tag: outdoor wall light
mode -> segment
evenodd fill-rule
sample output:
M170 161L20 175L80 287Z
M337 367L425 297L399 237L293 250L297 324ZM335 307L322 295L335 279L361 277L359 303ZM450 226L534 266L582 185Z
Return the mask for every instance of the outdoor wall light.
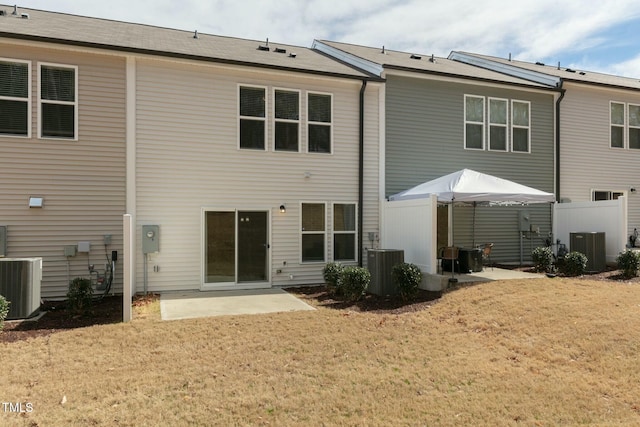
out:
M29 197L29 208L42 208L43 206L44 198L42 197L36 197L33 196Z
M636 192L636 188L635 187L631 187L630 190L631 193L635 193Z
M281 204L279 208L280 212L282 213L286 213L286 206L283 204Z

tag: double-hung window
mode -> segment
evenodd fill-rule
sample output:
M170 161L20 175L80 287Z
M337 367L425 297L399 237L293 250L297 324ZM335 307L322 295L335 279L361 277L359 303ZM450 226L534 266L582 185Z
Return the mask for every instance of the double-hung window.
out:
M512 152L523 152L527 153L530 152L530 102L526 101L519 101L513 100L511 104L512 109L511 113L512 119Z
M239 86L239 148L246 149L265 150L266 146L266 89L262 87Z
M629 142L629 149L640 149L640 105L628 104Z
M624 148L624 140L625 118L625 103L610 102L610 148Z
M332 96L328 94L312 93L308 93L308 97L307 101L308 107L308 152L321 153L332 153Z
M624 196L624 192L620 191L610 191L596 190L592 190L592 201L615 200L617 200L619 197Z
M485 128L484 129L485 115L484 111L485 105L485 98L477 96L465 95L465 149L472 149L483 150L484 146Z
M78 85L77 72L77 67L73 66L40 63L38 68L39 72L39 136L43 138L54 138L77 139L78 114L77 103L77 89Z
M336 261L356 261L356 239L357 235L356 224L356 204L339 204L337 203L333 205L333 259Z
M299 142L300 98L300 94L296 91L276 89L274 98L275 108L275 122L274 127L275 131L274 140L274 146L276 151L286 151L299 152Z
M508 147L507 134L507 124L508 110L507 112L508 103L506 99L489 98L489 113L488 117L489 125L489 150L502 151L507 151Z
M0 135L24 136L27 137L30 135L30 110L30 84L31 80L30 75L30 63L26 61L8 60L0 59Z
M325 217L326 205L323 203L302 203L301 214L301 262L324 262L326 250L326 222Z
M617 102L610 102L610 148L619 148L640 149L640 105Z

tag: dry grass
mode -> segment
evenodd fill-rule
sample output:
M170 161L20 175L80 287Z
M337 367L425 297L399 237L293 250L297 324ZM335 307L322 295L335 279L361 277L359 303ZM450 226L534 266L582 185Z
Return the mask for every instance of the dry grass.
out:
M492 282L446 293L440 302L421 312L392 315L350 312L321 307L316 311L161 322L154 310L128 324L107 325L58 333L45 338L0 345L2 401L31 403L34 411L22 415L0 412L0 425L127 425L131 426L186 425L475 425L499 426L508 425L640 425L640 375L637 368L640 345L640 288L636 285L557 279Z

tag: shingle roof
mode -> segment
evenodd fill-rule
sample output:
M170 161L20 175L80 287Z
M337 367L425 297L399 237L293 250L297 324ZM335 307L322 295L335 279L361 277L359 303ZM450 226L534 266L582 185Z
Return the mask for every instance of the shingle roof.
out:
M549 86L485 69L480 68L445 58L432 56L431 54L421 54L392 50L381 47L376 48L323 40L319 42L364 60L381 66L386 69L404 70L412 72L441 75L492 82L526 86L546 89L550 89Z
M334 60L319 52L309 48L272 42L268 43L268 50L260 50L258 46L267 45L266 41L257 41L198 33L198 38L194 38L195 32L187 31L88 17L18 7L17 17L13 15L14 6L0 5L0 37L49 42L105 49L216 62L237 64L359 79L370 78L371 75ZM28 18L22 18L20 14L28 14Z
M464 54L486 60L523 69L558 77L566 81L597 85L640 90L640 79L624 77L561 66L555 65L547 65L539 63L533 63L508 59L485 55L481 55L473 53L463 52Z

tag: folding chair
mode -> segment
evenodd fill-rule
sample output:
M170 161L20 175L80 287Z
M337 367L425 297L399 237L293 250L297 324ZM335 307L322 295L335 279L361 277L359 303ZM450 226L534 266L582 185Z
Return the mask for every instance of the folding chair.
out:
M459 270L459 248L454 246L450 247L445 247L441 248L440 254L440 258L444 264L444 261L450 261L452 275L448 282L457 282L457 279L455 279L454 274L456 266L457 265ZM442 267L443 271L444 271L444 266Z
M486 260L490 261L489 262L489 265L491 265L493 271L493 263L491 259L491 252L494 245L493 243L487 243L480 247L481 250L482 248L482 255L483 265L484 265Z

